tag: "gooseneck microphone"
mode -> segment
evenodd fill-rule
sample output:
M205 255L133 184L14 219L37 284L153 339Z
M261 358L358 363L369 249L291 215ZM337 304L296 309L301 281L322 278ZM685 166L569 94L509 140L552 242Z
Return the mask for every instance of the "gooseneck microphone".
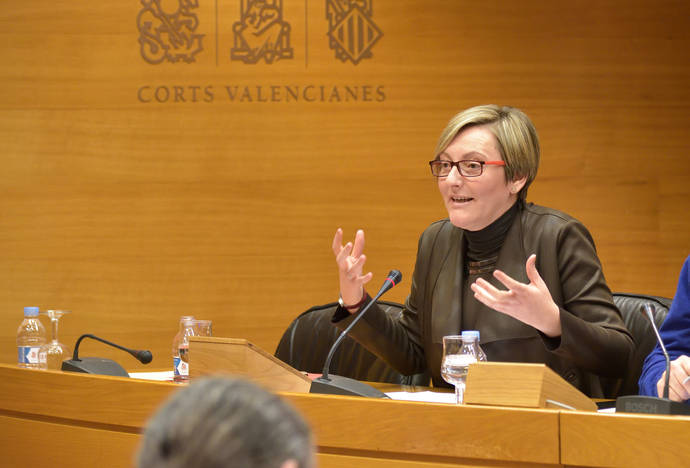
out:
M341 333L330 349L325 362L322 373L323 378L328 379L329 370L331 361L336 350L345 337L354 326L364 315L370 306L374 303L385 293L401 281L403 275L397 270L391 270L389 273L377 295L366 305L358 315Z
M114 361L108 359L91 357L79 358L78 353L80 344L84 338L90 338L127 352L133 356L139 361L144 364L149 364L152 360L152 353L147 350L135 350L127 348L91 334L83 334L78 339L75 345L72 359L63 361L62 366L62 371L78 372L105 375L129 377L128 373L118 364Z
M690 406L680 402L669 400L670 359L655 322L653 314L654 310L654 306L649 303L645 303L642 308L649 319L665 359L666 369L662 398L657 397L636 395L617 397L616 404L616 412L645 413L654 414L677 415L690 415Z
M669 390L670 382L669 384L670 372L670 357L666 349L662 339L654 321L653 313L654 309L652 305L648 303L643 305L643 309L647 315L649 319L665 359L666 368L664 385L663 392L663 399L669 399Z
M400 271L396 270L391 270L388 275L376 296L368 302L364 308L359 312L357 316L340 334L330 349L325 362L321 376L313 380L309 393L317 393L361 396L383 398L388 398L388 396L371 386L351 378L334 375L329 375L329 370L332 358L340 344L349 332L364 315L371 306L385 293L401 281L402 275Z

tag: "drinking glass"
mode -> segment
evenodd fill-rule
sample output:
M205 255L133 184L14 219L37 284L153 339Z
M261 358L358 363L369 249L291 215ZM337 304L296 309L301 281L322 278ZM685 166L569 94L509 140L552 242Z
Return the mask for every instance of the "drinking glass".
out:
M212 336L212 320L195 320L195 322L199 336Z
M47 343L41 346L38 357L39 363L39 368L44 369L61 370L63 360L69 357L71 353L68 347L58 341L58 324L60 317L69 312L65 310L48 310L41 313L48 316L51 320L52 336L51 340Z
M441 374L444 380L455 387L456 403L461 404L463 400L465 385L469 364L476 362L476 356L470 352L465 353L463 349L463 341L461 335L451 335L443 337L443 357L441 367Z

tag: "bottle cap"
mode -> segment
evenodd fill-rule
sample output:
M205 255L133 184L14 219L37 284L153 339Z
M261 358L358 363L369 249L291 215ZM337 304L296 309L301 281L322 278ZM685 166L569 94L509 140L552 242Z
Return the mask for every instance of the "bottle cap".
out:
M24 316L27 317L34 317L39 315L39 307L35 307L31 306L33 307L24 307Z
M462 331L462 337L465 338L471 338L475 337L478 342L480 341L480 332L477 330L464 330L466 331Z

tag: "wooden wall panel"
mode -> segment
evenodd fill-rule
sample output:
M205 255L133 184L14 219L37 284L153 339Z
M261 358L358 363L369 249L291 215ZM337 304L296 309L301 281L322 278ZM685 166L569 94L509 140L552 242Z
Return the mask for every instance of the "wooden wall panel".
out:
M330 246L331 236L339 225L350 235L359 227L366 228L368 261L376 288L391 267L404 273L404 283L386 296L401 302L408 291L419 233L445 213L426 165L442 127L455 112L470 105L492 102L519 106L533 118L542 141L542 165L529 197L532 201L561 209L582 220L593 232L612 290L672 296L683 259L690 253L688 106L690 102L690 6L684 1L537 2L395 1L373 0L370 18L384 34L359 63L337 60L327 41L326 1L283 1L283 19L290 24L292 59L246 64L230 60L233 24L239 20L240 0L201 0L194 10L204 47L191 63L146 64L139 51L137 19L143 3L111 0L76 6L67 0L37 1L8 4L0 13L0 297L0 361L14 362L14 336L24 305L74 310L62 320L60 338L71 345L81 333L90 332L135 347L150 347L157 367L169 366L169 345L183 313L214 319L216 335L245 338L272 352L291 318L313 304L332 301L338 293ZM86 341L82 354L109 357L136 368L131 358ZM165 11L175 12L177 0L160 0ZM169 99L155 100L157 88L171 92ZM345 87L357 88L357 99L346 99ZM299 92L299 99L290 99L286 87Z

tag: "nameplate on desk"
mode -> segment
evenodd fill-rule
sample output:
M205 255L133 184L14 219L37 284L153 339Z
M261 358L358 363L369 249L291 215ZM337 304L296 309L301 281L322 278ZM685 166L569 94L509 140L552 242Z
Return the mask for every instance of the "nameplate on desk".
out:
M467 378L464 402L471 405L483 405L510 406L532 408L546 408L597 411L597 405L588 397L544 364L496 362L481 362L470 365Z
M308 393L311 385L311 379L307 376L255 345L244 339L212 337L189 337L189 362L191 379L206 375L215 375L222 374L240 376L251 380L269 390L275 392L281 391L288 392Z

